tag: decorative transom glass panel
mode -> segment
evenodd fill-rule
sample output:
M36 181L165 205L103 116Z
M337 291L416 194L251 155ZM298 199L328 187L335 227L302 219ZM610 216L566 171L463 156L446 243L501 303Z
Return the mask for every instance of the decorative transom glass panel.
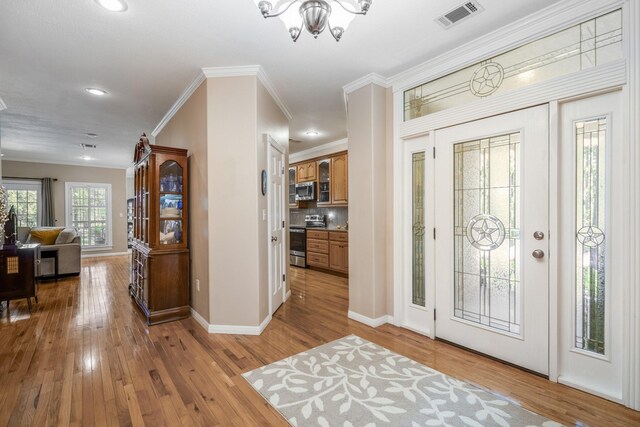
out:
M606 250L605 231L605 146L607 118L597 118L575 123L576 146L576 311L575 344L576 348L601 354L605 354L605 299L606 283L605 254Z
M412 155L412 225L413 223L412 238L412 303L420 306L425 307L425 185L425 152L419 152Z
M521 319L520 246L520 133L514 133L478 140L455 144L454 148L454 313L456 317L515 334L520 334Z
M623 57L622 44L622 29L621 10L617 10L538 40L409 90L404 92L404 120L407 121L481 98L503 93L539 82L603 64Z

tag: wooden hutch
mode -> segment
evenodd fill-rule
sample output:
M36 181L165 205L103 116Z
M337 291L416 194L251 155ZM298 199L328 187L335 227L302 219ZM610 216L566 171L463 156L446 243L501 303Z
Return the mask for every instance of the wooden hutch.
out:
M189 275L188 222L188 195L187 150L151 145L144 133L135 149L134 159L135 167L134 183L133 234L130 293L145 316L149 325L185 318L189 316Z

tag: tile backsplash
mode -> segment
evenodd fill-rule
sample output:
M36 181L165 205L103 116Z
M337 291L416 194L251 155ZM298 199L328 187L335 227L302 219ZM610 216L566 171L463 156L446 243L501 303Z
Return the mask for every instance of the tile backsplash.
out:
M305 225L305 216L314 214L321 215L326 215L327 219L327 226L345 226L348 219L348 207L315 207L317 208L301 209L290 209L290 225Z

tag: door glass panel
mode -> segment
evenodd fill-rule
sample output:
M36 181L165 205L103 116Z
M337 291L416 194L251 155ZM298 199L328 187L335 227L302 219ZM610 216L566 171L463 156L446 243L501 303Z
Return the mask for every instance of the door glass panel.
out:
M484 325L503 331L520 334L521 323L520 242L520 133L514 133L484 139L455 144L454 148L454 313L455 317Z
M605 354L605 299L606 281L605 258L605 141L607 121L605 117L575 123L576 139L576 315L576 331L575 344L576 348L601 354Z
M425 305L425 199L425 152L420 152L412 154L412 225L413 223L412 235L412 303L424 307Z

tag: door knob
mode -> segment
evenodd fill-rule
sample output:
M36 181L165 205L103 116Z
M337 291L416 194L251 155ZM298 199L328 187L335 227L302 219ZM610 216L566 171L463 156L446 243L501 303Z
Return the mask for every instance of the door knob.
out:
M539 240L540 240L544 239L545 234L541 231L537 231L533 233L533 235L534 239Z
M538 249L537 249L532 252L532 256L537 259L541 259L544 257L544 253L542 250Z
M276 242L278 240L277 236L272 236L271 238L271 242Z

